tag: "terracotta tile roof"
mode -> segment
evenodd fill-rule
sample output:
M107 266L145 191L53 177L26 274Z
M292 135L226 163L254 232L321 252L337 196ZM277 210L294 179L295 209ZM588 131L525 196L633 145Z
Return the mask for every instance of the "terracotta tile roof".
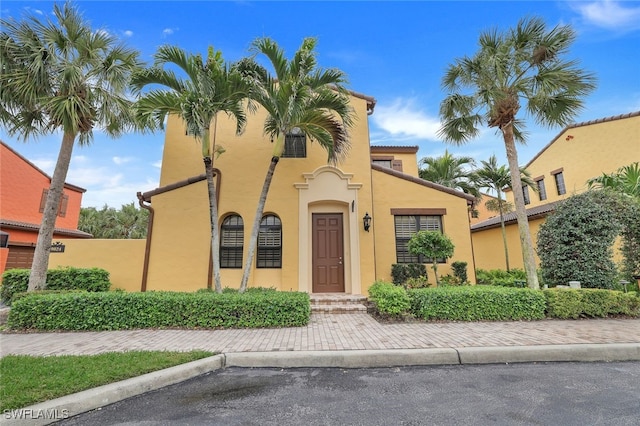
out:
M395 177L421 185L462 198L464 198L469 202L475 202L475 197L469 194L438 184L391 169L387 167L372 163L371 166L372 169Z
M7 229L14 229L29 230L38 231L41 225L25 222L16 221L5 219L0 219L0 227ZM93 238L92 234L87 233L83 231L70 229L60 228L55 228L53 233L66 236L71 236L79 238Z
M529 220L546 216L555 210L555 208L559 201L555 201L528 209L526 211ZM475 224L470 227L472 232L487 229L498 227L500 226L500 218L499 215ZM504 215L505 224L515 223L517 220L515 212L511 212Z

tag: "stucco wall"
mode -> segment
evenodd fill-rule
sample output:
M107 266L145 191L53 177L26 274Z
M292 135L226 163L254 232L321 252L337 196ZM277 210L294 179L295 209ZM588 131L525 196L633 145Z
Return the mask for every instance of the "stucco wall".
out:
M611 119L595 123L582 125L564 130L557 138L537 155L527 166L532 178L544 177L547 196L546 200L540 202L538 194L530 191L531 204L526 207L532 207L567 198L573 194L582 192L587 189L587 180L605 173L615 172L619 168L640 161L640 114L629 118ZM562 169L563 176L566 188L566 194L558 195L555 185L554 177L550 172ZM513 201L513 194L507 193L508 200Z
M142 276L145 245L146 240L119 240L97 239L86 240L70 239L59 239L65 246L65 253L51 253L49 259L49 268L69 266L84 268L96 267L105 269L110 272L111 289L122 289L128 291L140 291L141 280Z
M327 195L314 197L312 205L301 206L301 184L306 184L309 175L327 165L327 152L314 142L307 143L307 158L282 158L277 165L266 202L264 214L276 214L282 222L282 250L283 264L281 269L252 269L249 286L265 286L288 290L309 289L310 282L300 283L300 235L306 235L307 229L300 229L300 208L310 215L312 210L336 208L345 214L345 222L359 224L344 229L345 235L358 235L364 213L372 211L368 126L365 100L353 96L352 105L358 118L350 133L351 145L348 158L337 165L337 171L351 175L347 182L357 182L359 186L347 203L345 199L348 183L341 178L341 188L328 188ZM155 218L151 250L148 289L195 290L207 286L210 245L209 213L206 182L199 182L152 198L151 204L155 211ZM248 125L241 138L234 135L235 124L222 116L215 127L215 142L226 150L213 164L221 171L219 215L221 221L229 214L241 215L244 225L244 260L247 255L247 249L260 191L272 156L273 143L263 135L263 125L266 115L262 109L249 116ZM168 185L204 172L200 145L192 137L186 136L182 122L175 117L170 117L167 126L160 186ZM368 235L363 235L364 241L360 242L360 257L351 259L366 276L366 281L373 281L373 239ZM223 286L239 287L242 270L222 268L221 275ZM310 245L309 239L302 239L302 243Z
M466 199L408 181L374 170L373 174L375 205L372 230L376 240L376 278L391 281L391 265L396 263L395 226L394 217L390 210L402 208L411 209L421 208L425 209L446 209L446 214L442 216L443 232L454 242L455 248L453 257L444 264L438 264L438 276L452 274L451 263L455 261L466 261L469 279L474 282L472 249L469 231L469 225ZM433 283L435 279L432 269L427 265L428 280Z

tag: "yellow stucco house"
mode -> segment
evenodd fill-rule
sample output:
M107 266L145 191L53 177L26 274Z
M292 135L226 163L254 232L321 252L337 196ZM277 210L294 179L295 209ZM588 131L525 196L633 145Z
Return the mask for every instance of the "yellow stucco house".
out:
M350 134L351 147L347 160L334 166L328 165L326 151L301 135L289 135L286 140L285 153L278 163L267 199L249 285L315 293L367 294L368 287L377 280L391 280L391 264L414 262L418 260L407 252L406 244L410 235L420 229L440 230L449 236L455 245L454 257L439 267L439 274L451 273L451 261L466 261L472 278L473 259L468 212L474 197L418 178L417 147L370 146L368 116L374 112L375 99L351 92L351 103L357 118ZM84 259L91 252L100 252L90 264L115 271L123 267L107 259L118 258L121 265L132 264L129 278L112 273L113 286L131 291L158 290L193 291L211 286L211 260L208 198L200 145L187 135L182 120L171 116L167 123L159 188L138 194L142 206L152 210L152 222L144 249L138 240L113 251L108 240L89 241L96 247L68 244L63 256L51 256L52 265L90 266ZM235 136L235 123L220 118L215 130L215 143L224 148L224 153L214 160L219 198L221 279L224 287L238 287L259 195L272 154L272 143L262 132L266 112L260 110L248 117L248 124L243 136ZM371 219L365 230L365 217Z
M525 201L533 240L535 248L537 232L548 214L553 211L555 203L572 195L583 192L588 189L587 180L605 173L611 173L626 165L640 161L640 111L631 113L574 124L566 127L530 161L524 166L530 173L537 186L537 192L524 190ZM494 217L471 226L474 251L477 269L505 269L505 265L499 217ZM506 214L510 267L515 268L523 268L523 263L515 213ZM507 192L507 200L513 203L513 194Z

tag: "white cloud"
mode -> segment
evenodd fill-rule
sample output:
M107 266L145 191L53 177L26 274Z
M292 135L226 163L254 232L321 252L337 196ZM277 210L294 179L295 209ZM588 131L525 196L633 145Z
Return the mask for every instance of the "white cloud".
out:
M112 161L117 165L121 165L130 162L135 158L131 157L124 157L114 156L112 159Z
M606 29L625 32L640 29L640 7L636 6L623 6L620 1L608 0L599 0L594 2L584 3L571 3L572 7L579 12L583 19L588 23Z
M159 160L153 163L152 164L153 167L160 169L162 166L162 160Z
M176 29L170 28L165 28L162 32L162 33L164 37L174 34L175 30Z
M439 118L430 116L415 106L415 102L411 99L406 99L398 98L390 105L378 105L372 117L375 124L378 128L394 136L397 136L403 139L419 139L438 140L437 132L440 127Z
M130 30L127 30L122 33L127 37L132 37L134 33Z
M40 158L42 159L37 159L29 160L40 169L50 176L51 176L54 170L56 162L56 159L48 159Z

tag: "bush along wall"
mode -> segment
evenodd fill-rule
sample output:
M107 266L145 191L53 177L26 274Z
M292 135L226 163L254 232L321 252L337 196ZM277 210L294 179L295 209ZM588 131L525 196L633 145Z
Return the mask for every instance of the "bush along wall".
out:
M44 294L32 293L15 301L9 314L7 326L12 329L55 330L112 330L150 328L246 328L303 326L308 323L310 314L309 294L297 292L256 292L240 294L157 292L137 293L117 292L85 293Z
M109 272L103 269L97 268L82 268L66 267L64 268L52 269L48 270L46 280L47 286L47 290L83 290L91 292L96 292L107 291L110 289ZM6 305L11 305L15 294L27 291L30 271L29 269L11 269L3 273L2 278L2 285L0 288L0 298Z
M626 293L615 291L600 289L549 289L543 291L546 298L547 308L547 316L552 318L567 319L575 319L583 317L604 317L620 315L635 317L640 317L640 296L636 293Z
M539 291L525 288L521 289L497 287L471 286L463 287L443 287L427 289L414 289L407 291L411 302L411 311L415 317L427 320L444 320L471 321L494 320L498 321L511 320L529 320L544 319L546 303L543 293Z

